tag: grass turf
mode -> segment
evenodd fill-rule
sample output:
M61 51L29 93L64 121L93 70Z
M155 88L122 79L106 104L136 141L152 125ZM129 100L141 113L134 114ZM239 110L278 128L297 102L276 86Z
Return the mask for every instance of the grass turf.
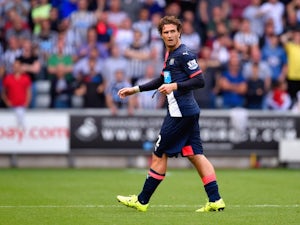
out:
M194 211L206 202L206 196L201 183L195 171L190 169L169 170L166 178L161 184L152 198L150 206L146 213L136 211L121 205L116 200L116 195L138 194L143 184L147 170L126 169L122 170L91 169L1 169L0 174L0 225L117 225L192 225L196 224L203 225L255 225L298 225L300 220L300 170L277 169L241 170L217 170L217 174L220 191L227 205L225 212L213 213L195 213Z

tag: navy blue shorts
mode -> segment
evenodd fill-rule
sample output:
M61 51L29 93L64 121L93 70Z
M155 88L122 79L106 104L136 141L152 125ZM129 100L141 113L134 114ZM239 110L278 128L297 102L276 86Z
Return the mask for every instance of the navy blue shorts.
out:
M200 137L199 118L199 114L187 117L172 117L168 114L164 119L158 139L155 146L154 154L160 158L165 153L169 157L177 157L179 153L183 156L189 156L197 154L203 154L202 142Z

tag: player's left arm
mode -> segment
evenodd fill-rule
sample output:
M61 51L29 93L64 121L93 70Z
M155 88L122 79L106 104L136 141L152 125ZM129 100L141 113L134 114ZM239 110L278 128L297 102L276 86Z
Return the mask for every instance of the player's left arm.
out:
M166 84L161 85L158 89L159 92L163 94L170 94L172 91L177 90L184 91L188 90L192 90L204 87L205 84L203 76L201 72L200 73L193 77L185 81L181 82Z
M202 71L199 66L196 57L193 53L185 51L182 55L182 63L183 69L187 75L188 75L189 79L177 83L177 90L184 91L188 90L192 90L200 88L204 88L205 82Z
M202 72L200 72L200 73L193 77L187 80L182 82L178 82L177 85L177 90L192 90L200 88L202 88L206 85L205 84L204 78Z

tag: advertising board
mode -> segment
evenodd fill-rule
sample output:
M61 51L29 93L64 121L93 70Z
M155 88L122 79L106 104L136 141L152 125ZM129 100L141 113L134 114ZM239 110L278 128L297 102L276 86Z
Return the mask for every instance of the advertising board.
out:
M69 117L68 113L64 112L25 112L24 127L18 127L15 114L11 111L7 111L5 112L0 112L0 153L49 153L65 153L69 152Z

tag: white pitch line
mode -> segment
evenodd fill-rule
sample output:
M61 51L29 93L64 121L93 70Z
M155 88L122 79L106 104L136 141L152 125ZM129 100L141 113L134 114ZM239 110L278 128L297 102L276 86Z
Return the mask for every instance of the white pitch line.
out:
M111 208L124 207L121 205L0 205L0 209L3 208ZM287 205L266 204L255 204L253 205L228 205L228 208L232 207L233 208L283 208L299 208L300 206L299 204ZM200 205L151 205L151 207L156 208L189 208L200 207Z

